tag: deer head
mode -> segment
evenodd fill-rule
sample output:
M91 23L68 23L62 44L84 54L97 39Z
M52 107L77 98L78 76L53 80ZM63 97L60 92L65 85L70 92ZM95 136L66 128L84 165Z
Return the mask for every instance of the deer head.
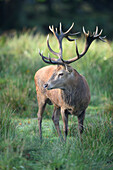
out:
M60 22L60 34L58 34L58 31L56 27L56 32L53 26L51 27L49 26L50 31L53 33L57 40L59 45L59 52L57 52L53 51L49 44L49 35L48 33L47 40L47 44L48 48L52 54L56 55L58 58L59 59L51 58L49 54L48 57L45 57L39 50L39 53L42 58L42 59L45 63L52 64L56 64L57 66L57 67L53 74L49 80L44 86L44 88L46 88L49 90L57 88L64 89L65 89L67 83L72 81L70 80L72 80L74 76L73 69L69 64L76 61L85 55L89 48L92 42L97 39L101 39L100 40L105 42L104 38L106 37L101 37L102 32L103 30L100 31L100 33L98 33L98 27L96 27L96 31L91 34L88 30L88 33L87 34L83 26L83 32L85 36L86 41L85 43L85 47L82 53L80 55L79 53L76 41L76 39L73 39L69 37L72 36L79 34L79 32L71 34L70 32L74 25L74 22L69 29L65 32L62 31L62 26ZM64 60L63 57L62 53L63 51L62 46L62 42L63 38L65 38L69 41L75 41L76 53L77 54L76 57L73 58L68 60Z
M47 88L48 90L60 88L59 89L65 90L65 89L67 86L71 81L72 79L73 81L73 68L70 66L66 65L66 67L64 66L58 65L55 70L53 74L46 84L44 84L44 88Z

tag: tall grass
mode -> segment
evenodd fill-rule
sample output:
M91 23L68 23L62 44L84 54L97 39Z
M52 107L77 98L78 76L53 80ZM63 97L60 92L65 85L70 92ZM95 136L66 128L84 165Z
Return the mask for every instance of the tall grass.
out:
M43 129L43 139L42 144L39 140L37 122L36 118L38 109L36 95L34 80L34 75L37 70L46 65L39 56L38 49L41 49L45 55L48 55L48 51L46 43L46 37L37 33L34 37L33 32L24 32L19 35L15 34L8 37L4 35L0 37L0 169L112 169L113 163L112 151L113 125L112 115L113 113L113 82L112 78L113 69L112 65L113 61L113 42L106 43L98 42L94 42L85 56L71 65L77 70L77 71L85 76L90 87L91 95L91 101L86 114L85 125L84 123L85 130L83 136L83 143L80 142L78 133L76 117L70 116L69 121L69 135L66 143L62 143L58 138L54 127L51 120L52 111L53 107L47 107L44 114ZM66 60L75 56L75 44L64 40L63 43L63 55ZM50 35L50 41L52 48L56 51L58 51L57 41ZM84 45L84 40L77 39L79 50L81 52ZM59 122L63 132L62 121Z

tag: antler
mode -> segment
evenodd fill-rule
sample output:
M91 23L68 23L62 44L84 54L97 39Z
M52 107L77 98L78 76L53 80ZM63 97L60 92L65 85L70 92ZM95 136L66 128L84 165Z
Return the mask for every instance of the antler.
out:
M75 39L72 39L68 36L71 36L79 34L79 32L71 34L72 33L69 33L72 28L73 28L74 24L74 22L69 29L65 32L63 34L62 27L61 23L60 22L60 27L59 31L60 29L60 34L58 34L57 27L55 32L53 25L52 28L50 25L49 28L50 30L54 35L58 41L59 45L59 52L57 52L53 51L49 44L49 35L48 33L47 40L47 45L51 53L52 53L57 56L58 56L59 59L51 58L50 59L50 55L47 57L43 56L43 54L39 52L39 53L42 58L44 62L52 64L57 64L64 65L62 53L63 52L62 45L62 41L64 37L70 41L75 41Z
M91 34L88 30L88 32L87 34L85 30L83 26L83 32L85 36L86 41L84 50L83 51L81 54L79 54L77 44L75 39L76 50L77 56L72 59L68 60L63 60L64 63L69 64L79 59L85 55L89 48L91 44L95 39L99 39L104 42L107 42L104 40L106 37L107 36L101 37L101 35L103 31L102 28L99 34L98 33L98 26L96 26L96 31L92 33L94 34Z
M55 32L53 25L51 28L49 25L49 28L54 35L57 39L59 44L59 51L60 49L59 53L56 52L52 50L49 44L49 34L47 37L47 44L50 51L50 52L59 57L59 59L52 58L51 59L49 54L48 57L43 56L43 54L39 52L40 56L42 57L43 61L49 64L57 64L62 65L69 64L79 59L85 55L89 48L91 44L95 39L99 39L104 42L106 41L104 40L106 37L107 36L101 37L101 35L103 30L101 29L100 33L98 35L98 26L96 27L96 31L91 34L88 30L88 32L87 34L85 30L83 26L83 32L85 36L86 41L84 50L83 51L81 54L79 54L77 45L76 40L77 39L72 39L68 37L71 36L79 34L79 32L71 34L72 33L69 33L72 28L73 28L74 24L74 22L71 26L67 31L63 33L62 30L62 26L60 22L60 34L58 34L57 27ZM77 56L73 58L68 60L64 60L62 54L62 40L64 37L68 39L70 41L75 41L76 49Z

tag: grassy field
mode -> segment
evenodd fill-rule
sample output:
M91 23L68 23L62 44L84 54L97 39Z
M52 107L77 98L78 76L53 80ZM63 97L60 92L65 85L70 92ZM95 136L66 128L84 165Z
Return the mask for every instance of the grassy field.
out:
M84 125L85 129L83 135L83 143L80 142L77 127L77 118L72 116L69 117L69 134L66 143L60 141L58 137L51 118L52 114L52 106L47 106L44 115L42 127L43 135L43 141L40 142L38 133L37 114L38 108L35 89L34 76L35 72L40 68L46 65L39 56L38 49L42 49L45 55L49 53L46 44L46 37L42 35L37 34L34 36L32 32L28 31L29 32L24 32L19 35L13 32L8 38L5 34L0 37L0 170L19 170L24 169L29 170L46 169L50 170L51 169L70 169L74 170L93 169L113 169L113 122L112 118L113 114L113 42L109 42L105 43L101 42L93 42L86 56L71 65L77 70L77 71L85 76L90 87L91 95L91 101L87 111ZM65 59L75 57L75 44L64 40L63 43L64 53ZM59 46L55 47L57 43L51 35L50 40L51 46L57 51ZM83 40L77 39L79 50L81 52L84 45L84 38L82 37ZM63 134L63 127L62 120L60 120L60 124Z

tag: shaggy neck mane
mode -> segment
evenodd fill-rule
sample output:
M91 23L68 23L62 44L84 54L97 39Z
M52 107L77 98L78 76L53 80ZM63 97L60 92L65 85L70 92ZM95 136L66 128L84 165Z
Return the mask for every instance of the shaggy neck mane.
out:
M72 89L72 85L71 87L67 87L66 89L61 91L61 96L65 103L66 103L71 106L74 106L75 104L75 98L77 95L77 87L75 86L74 85Z
M81 89L83 89L82 85L83 87L83 82L81 78L77 76L76 77L73 85L73 81L68 84L65 86L65 90L62 90L61 92L61 96L65 103L71 106L75 106L75 104L76 104L80 101L82 96L80 94Z

